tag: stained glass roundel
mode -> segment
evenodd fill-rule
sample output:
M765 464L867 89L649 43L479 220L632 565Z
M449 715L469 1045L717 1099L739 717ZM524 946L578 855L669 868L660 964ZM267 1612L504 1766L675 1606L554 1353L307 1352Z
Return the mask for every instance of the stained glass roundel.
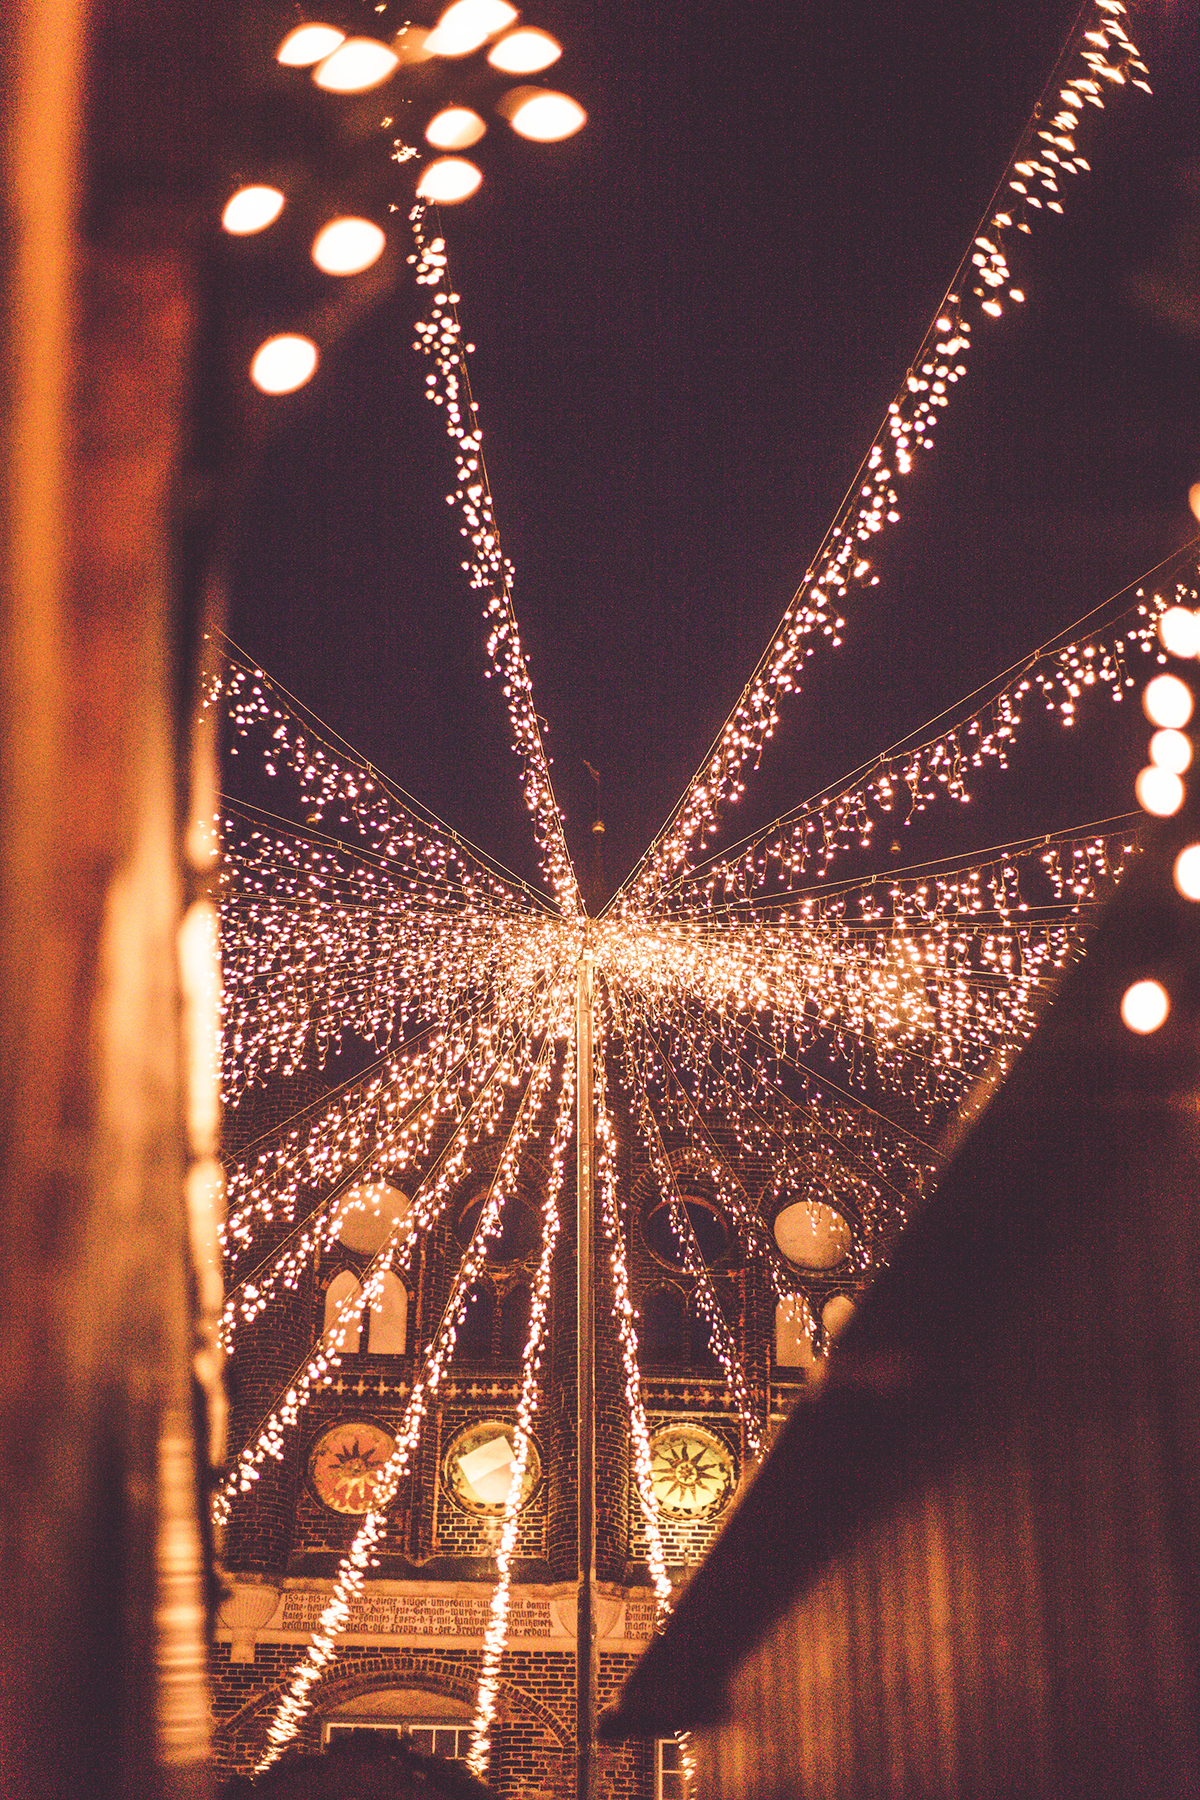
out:
M736 1466L734 1456L727 1446L703 1428L689 1423L668 1426L656 1433L649 1444L653 1490L661 1512L668 1517L689 1520L723 1511L736 1486Z
M359 1419L343 1419L322 1432L312 1447L308 1460L308 1477L313 1490L322 1503L334 1511L349 1515L365 1515L374 1505L378 1480L394 1448L394 1439L378 1425Z

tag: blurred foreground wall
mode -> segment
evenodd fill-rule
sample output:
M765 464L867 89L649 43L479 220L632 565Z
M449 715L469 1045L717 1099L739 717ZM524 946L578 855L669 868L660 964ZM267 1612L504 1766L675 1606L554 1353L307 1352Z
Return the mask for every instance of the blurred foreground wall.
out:
M176 933L184 887L179 835L186 813L184 730L197 623L173 548L197 312L193 250L198 189L190 162L206 134L209 8L31 0L7 10L0 57L4 134L0 524L0 1259L0 1593L3 1597L0 1789L6 1796L147 1794L202 1788L207 1715L200 1670L203 1630L192 1426L192 1300L181 1180L186 1151L179 1091ZM165 1681L155 1677L159 1649L169 1652Z

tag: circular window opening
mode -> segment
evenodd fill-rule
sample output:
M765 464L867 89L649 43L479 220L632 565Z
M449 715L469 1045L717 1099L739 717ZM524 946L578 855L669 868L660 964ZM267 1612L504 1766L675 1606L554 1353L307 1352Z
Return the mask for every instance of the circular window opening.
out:
M536 1250L539 1239L539 1219L534 1209L518 1196L511 1195L503 1202L498 1230L490 1239L487 1250L487 1261L494 1266L503 1266L527 1260ZM463 1250L468 1248L487 1198L486 1189L463 1208L457 1219L456 1235Z
M827 1270L835 1267L849 1256L853 1248L853 1233L849 1221L834 1207L824 1201L800 1201L784 1207L776 1216L773 1223L775 1240L783 1256L796 1267L812 1270Z
M706 1266L718 1262L727 1254L730 1244L730 1231L724 1215L708 1201L695 1196L682 1196L682 1205ZM686 1262L686 1250L674 1225L670 1201L662 1200L654 1206L645 1218L644 1233L647 1244L655 1258L670 1267L684 1267Z

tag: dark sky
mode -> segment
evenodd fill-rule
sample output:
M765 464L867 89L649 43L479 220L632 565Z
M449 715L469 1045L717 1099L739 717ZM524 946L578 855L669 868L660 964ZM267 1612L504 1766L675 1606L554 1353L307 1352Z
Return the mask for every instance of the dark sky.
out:
M517 569L516 602L573 850L586 856L592 789L582 758L601 768L611 877L625 873L678 797L775 627L924 333L1078 9L1059 0L806 0L805 5L547 0L524 13L567 46L553 79L588 106L587 129L560 147L520 145L499 121L479 149L486 184L474 201L443 214L505 546ZM1155 96L1125 95L1101 117L1085 176L1036 234L1019 269L1028 300L987 330L878 558L881 587L854 598L845 647L817 656L733 834L802 798L930 716L1191 538L1186 488L1200 477L1200 24L1182 0L1137 6L1128 27L1150 65ZM483 625L460 563L441 419L420 398L427 366L410 348L422 295L403 274L390 297L326 356L311 390L277 404L277 432L260 460L235 560L229 631L279 679L404 786L509 864L533 871L499 692L484 679ZM917 849L957 849L1126 809L1145 736L1139 719L1098 702L1073 743L1031 728L1010 774L985 781L974 814L937 820ZM398 250L411 187L395 172ZM396 84L380 93L379 113L403 112ZM410 16L391 5L374 28Z

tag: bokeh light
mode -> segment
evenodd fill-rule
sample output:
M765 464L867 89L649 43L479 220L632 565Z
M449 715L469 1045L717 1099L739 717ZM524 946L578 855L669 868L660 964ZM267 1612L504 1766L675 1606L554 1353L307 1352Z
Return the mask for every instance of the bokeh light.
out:
M500 71L511 74L534 74L551 66L562 54L562 46L547 32L532 27L524 27L507 34L494 45L488 55L488 62Z
M312 66L330 55L345 40L345 33L336 27L327 24L314 22L300 25L287 34L279 46L275 57L281 65L300 68Z
M1200 619L1194 611L1182 606L1172 606L1165 611L1159 620L1158 632L1161 643L1170 653L1181 658L1190 658L1200 653Z
M436 148L448 151L469 148L483 137L487 129L485 121L472 109L460 106L453 106L444 109L432 119L426 129L425 135L428 142Z
M1184 897L1190 900L1200 900L1200 844L1192 844L1185 847L1177 856L1173 870L1174 883L1178 892Z
M504 0L456 0L439 18L433 31L425 41L425 51L441 56L456 57L468 55L514 22L518 15L516 10Z
M1156 817L1168 817L1178 811L1184 800L1184 788L1179 776L1166 769L1151 764L1141 770L1135 781L1135 792L1138 803L1147 812Z
M1121 1002L1121 1017L1127 1027L1140 1034L1148 1034L1158 1029L1164 1022L1170 1010L1170 999L1165 989L1157 980L1145 979L1132 984L1126 991Z
M318 86L330 92L355 93L368 91L386 81L398 66L399 58L387 45L370 38L348 38L314 70L314 80Z
M325 274L347 276L361 272L373 265L382 253L386 241L384 232L372 221L358 217L346 216L331 221L318 234L312 246L312 260Z
M419 198L443 204L458 204L475 193L482 181L481 171L467 159L443 156L426 167L416 190Z
M1191 717L1194 703L1190 689L1177 676L1161 675L1150 681L1143 694L1143 709L1148 719L1157 726L1178 729L1186 725Z
M311 340L298 334L280 334L265 341L255 354L250 367L251 380L262 393L280 395L295 391L309 380L315 371L318 360L317 348Z
M513 91L501 104L501 108L515 132L528 139L538 142L558 142L577 132L586 122L586 111L573 98L565 94L543 89L522 89Z
M285 204L285 196L277 189L267 185L251 185L240 189L229 199L223 212L221 222L223 229L232 235L250 235L264 230L277 219Z
M1190 741L1184 733L1170 729L1163 729L1156 732L1151 739L1149 749L1151 761L1157 767L1181 776L1191 765L1193 753Z

